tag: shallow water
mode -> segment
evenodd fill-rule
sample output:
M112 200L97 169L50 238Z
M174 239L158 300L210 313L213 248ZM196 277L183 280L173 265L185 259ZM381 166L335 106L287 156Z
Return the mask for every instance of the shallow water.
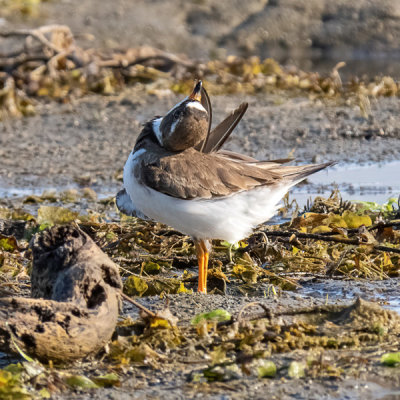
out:
M384 390L381 390L377 393L375 393L375 399L378 400L400 400L400 390L391 391L383 389Z
M400 314L400 299L398 298L394 298L396 299L389 300L388 302L389 304L384 307L392 310L395 311Z
M293 189L291 198L295 198L299 205L304 205L310 197L320 196L321 195L327 197L334 188L338 188L344 200L352 200L373 201L381 204L385 203L388 199L393 197L397 198L400 194L400 161L392 161L394 162L364 165L350 164L340 165L328 168L317 173L308 178L306 184L298 186Z
M399 284L400 282L398 278L394 278L386 280L376 280L374 281L362 279L356 280L332 279L326 279L313 278L303 282L299 282L301 285L297 292L302 295L322 299L329 303L337 301L352 301L359 297L366 300L379 303L384 308L395 311L400 314L400 307Z
M309 177L305 183L297 186L291 190L290 199L295 199L301 208L307 203L307 200L316 196L323 196L328 197L333 189L338 188L344 200L354 200L373 201L381 204L386 203L388 199L393 197L397 198L400 194L400 161L395 161L391 162L365 165L349 164L341 164L321 171ZM32 195L40 195L45 191L53 191L60 192L70 188L74 188L79 189L78 185L73 183L66 186L44 186L42 187L35 185L23 187L13 187L2 184L0 177L0 198L6 198L10 199ZM115 195L123 184L115 182L115 185L100 185L92 186L92 188L97 194L99 199L104 199Z
M43 194L43 192L52 192L59 193L69 189L75 189L79 190L80 187L76 184L71 184L64 186L43 186L13 187L2 185L0 179L0 198L7 199L14 199L21 198L32 195L36 195L39 196ZM115 187L91 187L96 193L99 200L115 196L121 185L115 185Z

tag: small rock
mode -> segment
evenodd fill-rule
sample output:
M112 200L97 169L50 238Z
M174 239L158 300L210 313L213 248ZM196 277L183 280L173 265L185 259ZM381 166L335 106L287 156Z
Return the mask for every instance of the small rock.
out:
M92 189L88 187L84 187L81 192L83 197L84 198L91 201L96 201L97 199L97 193Z
M72 189L68 189L62 192L60 197L62 201L74 203L78 201L80 196L79 195L78 190L70 188Z

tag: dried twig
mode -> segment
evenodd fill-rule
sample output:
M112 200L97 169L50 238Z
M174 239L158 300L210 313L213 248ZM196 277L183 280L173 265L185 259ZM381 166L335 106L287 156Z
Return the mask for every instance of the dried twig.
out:
M184 66L188 68L192 68L196 65L192 62L184 60L172 54L168 53L163 53L161 54L157 54L146 57L138 57L132 60L122 59L118 59L102 60L98 62L99 67L112 68L128 68L135 65L140 64L145 64L152 61L153 62L159 60L165 62L169 62L175 64L179 64Z
M349 250L345 250L341 255L338 261L329 265L326 271L326 275L330 277L332 276L339 267L343 261Z
M386 246L377 245L373 247L375 248L373 249L386 252L391 252L393 253L400 254L400 249L394 248L393 248Z
M344 238L336 236L329 236L321 234L304 233L300 232L282 231L263 231L267 237L283 237L305 239L319 240L329 242L341 243L351 245L358 245L365 244L363 245L370 244L357 238ZM400 254L400 249L384 246L376 245L372 245L373 250L385 251Z
M329 236L321 234L316 234L299 232L295 231L263 231L267 237L284 237L317 240L333 242L348 244L353 245L358 245L362 243L359 239L342 238L335 236Z
M373 225L368 228L369 231L373 230L386 228L389 227L400 227L400 221L391 221L393 222L380 223Z
M141 310L151 317L154 318L156 317L156 314L138 302L134 300L133 299L122 292L121 293L121 297L127 301L134 305Z
M250 302L252 303L248 303L241 307L237 316L237 319L236 319L239 323L243 321L243 315L245 310L251 307L257 306L262 308L264 311L261 318L272 318L272 314L270 309L264 304L260 302Z
M43 26L39 28L35 29L24 29L13 31L6 31L0 32L0 36L3 37L21 36L24 37L31 36L36 39L41 43L51 49L57 53L66 52L65 43L72 44L73 42L73 36L68 26L62 25L49 25L47 26ZM64 40L61 46L58 46L51 41L46 38L45 34L49 32L53 34L57 32L58 33L62 33L68 41L68 43Z

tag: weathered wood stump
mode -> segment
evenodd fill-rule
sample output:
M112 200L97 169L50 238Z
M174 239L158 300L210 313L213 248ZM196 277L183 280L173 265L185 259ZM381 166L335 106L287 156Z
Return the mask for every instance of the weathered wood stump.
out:
M32 241L33 267L31 276L32 298L0 298L0 351L15 352L11 337L22 350L33 356L43 360L65 361L78 359L97 352L110 340L115 328L120 308L120 293L122 285L117 266L111 260L92 240L88 235L73 226L56 226L36 236Z

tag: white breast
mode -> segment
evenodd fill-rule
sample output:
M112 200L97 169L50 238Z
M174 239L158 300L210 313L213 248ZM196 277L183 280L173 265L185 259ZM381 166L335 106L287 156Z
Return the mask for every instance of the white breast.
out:
M248 236L255 227L271 218L276 211L279 202L291 185L286 184L272 189L268 187L262 187L238 193L228 197L209 200L185 200L172 197L156 191L139 183L134 176L133 171L137 158L145 151L141 149L142 153L130 154L124 169L124 184L126 189L137 209L150 218L168 225L185 234L198 239L222 239L233 243Z

